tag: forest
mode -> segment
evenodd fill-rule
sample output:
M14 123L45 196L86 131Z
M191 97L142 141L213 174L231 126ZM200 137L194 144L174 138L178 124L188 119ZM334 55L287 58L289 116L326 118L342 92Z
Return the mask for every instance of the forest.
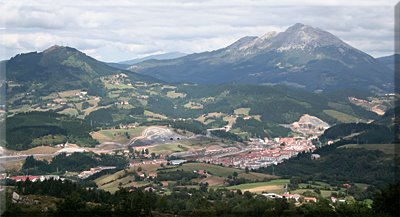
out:
M399 157L390 156L378 150L374 151L365 149L337 148L344 143L340 142L329 146L325 146L315 151L314 154L319 154L322 158L315 160L311 159L311 153L300 153L297 157L291 158L276 166L265 168L260 168L259 172L271 173L273 169L275 174L285 177L299 177L303 180L318 180L325 181L333 185L337 185L345 183L364 183L376 186L382 186L388 183L394 183L398 177L396 177L395 171L399 169Z
M114 166L121 169L126 167L128 164L128 159L123 156L102 154L100 155L89 152L79 153L81 152L75 152L70 155L63 153L56 156L49 162L45 160L38 160L31 156L27 157L22 167L20 172L24 174L41 175L54 173L63 174L67 171L73 171L78 172L90 169L91 168L99 166Z
M50 135L54 136L46 140L45 144L50 144L54 145L67 142L74 143L78 143L84 146L92 146L99 143L91 137L89 133L91 130L90 122L84 120L73 118L53 112L30 112L28 113L21 113L7 118L6 133L6 137L7 143L5 147L14 150L25 150L42 144L39 143L35 143L35 139L39 139Z

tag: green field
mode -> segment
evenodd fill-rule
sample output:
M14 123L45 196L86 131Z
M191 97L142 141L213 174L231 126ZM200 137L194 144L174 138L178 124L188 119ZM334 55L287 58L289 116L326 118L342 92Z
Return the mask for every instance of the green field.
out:
M245 171L239 169L227 167L224 167L210 164L202 163L187 163L175 168L169 169L172 170L181 169L185 171L204 170L206 170L213 175L224 177L226 177L230 175L234 172L241 173Z
M302 194L307 191L314 192L314 189L319 188L321 193L320 195L323 197L327 198L331 196L334 192L338 193L338 190L344 192L346 191L346 188L342 187L339 187L339 189L337 189L337 186L333 186L327 183L319 181L314 181L316 182L301 183L299 184L299 188L295 190L290 191L290 193L293 193ZM354 185L360 188L365 189L369 186L368 184L360 183L354 183Z
M100 177L94 180L94 183L95 181L96 185L101 186L107 183L109 183L115 180L119 179L119 177L124 175L126 173L122 170L112 174L108 174Z
M234 110L234 114L239 115L245 115L245 116L249 115L250 109L251 108L239 108Z
M181 93L173 91L168 91L166 95L167 97L175 99L176 98L185 98L186 96L186 94L185 93Z
M227 177L233 174L233 172L237 172L238 173L238 177L241 177L255 181L268 180L276 178L277 177L266 174L250 172L249 173L245 173L245 171L241 169L220 166L211 164L201 163L187 163L180 166L169 169L171 171L178 170L176 169L181 169L185 171L204 170L208 171L211 174L215 176L223 177Z
M310 182L311 183L303 183L299 184L299 187L302 188L307 188L307 186L311 186L311 188L328 188L333 187L327 183L318 181L317 181L315 182L314 183L314 184Z
M66 108L68 109L64 109L64 110L58 113L63 114L71 116L77 116L79 115L79 111L77 109L71 108Z
M165 116L160 114L156 113L146 110L145 109L144 114L146 117L152 117L158 119L166 119L169 118Z
M321 194L320 195L325 198L327 198L331 196L333 192L337 192L338 191L324 190L320 190ZM290 191L290 193L295 194L302 194L307 191L309 191L313 192L313 189L295 189L297 190Z
M149 150L151 153L162 154L170 154L174 152L179 152L186 151L188 150L188 146L184 144L180 143L172 143L170 144L160 144L156 146L149 148Z
M290 183L290 179L275 179L277 180L272 180L267 182L263 182L251 183L244 184L233 186L228 187L228 189L234 190L235 189L243 191L248 191L257 193L268 192L278 193L282 193L285 191L284 187L285 185Z
M133 87L129 85L124 84L116 85L108 83L105 83L105 87L108 89L122 89L120 90L127 89L133 89Z
M130 138L136 137L141 135L142 131L147 127L135 127L137 128L125 129L110 129L102 130L95 132L92 133L92 137L100 142L100 143L105 142L111 142L109 141L115 142L119 142L121 143L128 142L130 139L126 137L126 133L128 134Z
M343 123L354 123L362 120L354 116L350 115L334 110L323 110L324 113L330 116Z
M104 185L99 187L100 189L111 192L111 193L115 192L120 188L118 187L122 184L123 187L141 187L151 183L149 182L142 181L138 182L134 181L134 177L132 176L128 176L114 181L110 183L108 183Z
M120 185L124 187L140 187L145 185L150 184L150 182L142 181L135 181L135 178L131 175L127 175L124 169L115 173L102 176L94 180L94 181L99 188L108 191L113 192L117 191ZM127 172L131 172L136 169L135 168L131 168L127 170L129 171ZM148 171L146 170L142 170L146 172Z

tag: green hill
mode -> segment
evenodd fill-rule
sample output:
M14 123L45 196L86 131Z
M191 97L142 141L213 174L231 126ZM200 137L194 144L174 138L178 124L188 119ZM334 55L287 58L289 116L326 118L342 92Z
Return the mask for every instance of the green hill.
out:
M31 112L29 113L21 113L7 118L6 131L6 141L7 139L6 147L15 150L23 150L42 145L54 145L67 142L74 143L78 143L83 146L87 145L88 146L98 143L90 137L89 133L91 130L90 124L82 120L76 119L63 115L52 112Z
M112 67L89 56L71 47L64 47L55 45L41 52L35 52L20 54L7 61L6 66L7 80L17 84L8 92L9 96L19 93L26 92L41 96L47 95L55 91L59 91L76 89L89 88L93 86L98 86L101 88L102 85L99 79L100 76L115 74L121 72L127 73L132 80L143 81L155 81L155 79L127 71L123 71Z

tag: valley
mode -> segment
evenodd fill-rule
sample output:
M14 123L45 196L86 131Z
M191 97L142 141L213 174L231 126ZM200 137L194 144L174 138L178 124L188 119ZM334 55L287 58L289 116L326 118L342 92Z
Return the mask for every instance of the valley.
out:
M287 85L273 77L257 78L257 82L247 82L249 76L260 76L266 73L251 74L256 68L243 77L238 77L246 82L220 80L216 82L197 82L197 75L168 80L160 69L155 75L152 70L174 63L173 72L178 73L189 58L194 65L211 66L202 62L209 60L208 54L196 54L181 56L172 60L145 60L125 69L100 62L73 48L54 45L44 51L16 55L7 62L7 112L2 112L3 121L8 122L5 128L6 140L1 150L2 182L17 188L29 180L36 184L61 180L67 186L69 182L97 190L103 194L118 195L125 191L141 191L153 193L159 197L171 197L182 192L189 194L201 192L221 192L272 199L285 198L300 206L313 201L327 201L329 205L347 201L365 203L371 199L375 189L394 179L392 172L396 166L391 161L394 157L393 118L395 95L389 91L391 83L387 81L366 85L371 88L354 87L344 82L344 86L328 82L321 86L298 87L306 84ZM279 75L284 68L294 73L303 63L304 59L289 63L300 56L291 57L290 51L297 48L289 45L291 35L307 33L326 36L334 40L333 44L313 40L302 48L320 52L329 57L328 47L333 46L333 50L341 48L351 53L353 48L326 32L303 25L295 25L285 32L265 38L252 38L242 39L227 48L211 52L214 62L228 57L229 61L246 59L252 68L260 54L288 60L285 64L279 62L278 69L271 70ZM246 50L250 56L235 56L231 51ZM258 50L269 39L273 45L262 51ZM310 71L314 72L320 67L314 68L307 63ZM279 43L283 37L285 42L281 47L274 43ZM232 78L238 66L234 64L232 70ZM201 71L212 72L217 69L206 68ZM369 64L379 67L372 59ZM277 81L266 85L268 79ZM274 48L279 54L270 54ZM221 66L227 72L231 70Z

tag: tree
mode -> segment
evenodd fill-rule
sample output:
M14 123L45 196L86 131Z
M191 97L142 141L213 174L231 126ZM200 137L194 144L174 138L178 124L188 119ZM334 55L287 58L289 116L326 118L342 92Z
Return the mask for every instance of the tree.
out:
M380 193L376 194L373 200L373 206L372 204L373 210L377 213L384 213L388 214L392 216L400 216L400 209L399 211L400 203L400 182L397 183L389 186L383 189L382 189Z
M90 104L86 101L82 103L82 110L84 110L90 107Z
M128 149L129 153L132 153L130 154L134 153L134 150L132 146L128 146Z
M201 182L200 184L199 182L200 190L200 191L205 192L207 192L208 186L209 185L208 182Z
M75 191L70 194L71 195L66 196L64 200L60 203L57 204L57 210L61 213L75 213L81 211L83 211L86 207L86 203L82 200L81 195L77 192Z

